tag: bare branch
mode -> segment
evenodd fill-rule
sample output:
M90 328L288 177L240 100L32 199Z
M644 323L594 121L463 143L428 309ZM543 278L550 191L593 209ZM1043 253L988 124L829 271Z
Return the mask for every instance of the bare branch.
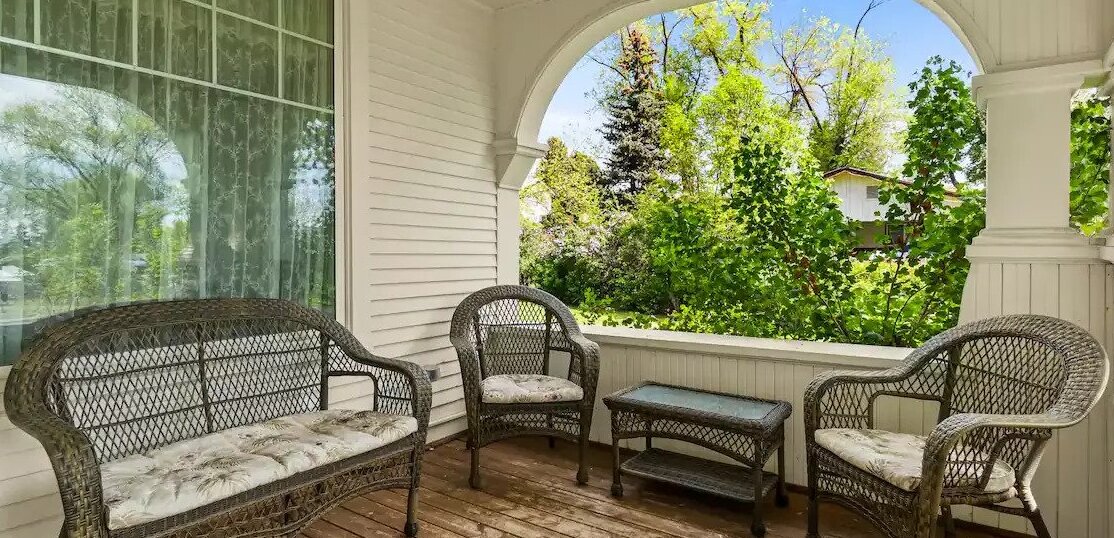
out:
M586 57L597 64L604 67L609 69L617 74L621 78L624 80L628 80L627 74L614 65L610 63L606 62L595 57L590 54L589 53Z

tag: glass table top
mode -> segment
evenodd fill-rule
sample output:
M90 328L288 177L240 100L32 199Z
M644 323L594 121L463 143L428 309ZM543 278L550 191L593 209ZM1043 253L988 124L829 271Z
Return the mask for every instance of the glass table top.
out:
M701 391L651 384L634 389L620 396L623 400L671 406L746 420L761 420L777 407L775 403L751 399L741 396L730 396L706 393Z

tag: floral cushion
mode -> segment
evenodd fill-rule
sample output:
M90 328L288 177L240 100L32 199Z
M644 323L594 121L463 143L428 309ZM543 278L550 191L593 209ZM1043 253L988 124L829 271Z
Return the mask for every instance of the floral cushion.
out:
M918 489L921 481L923 456L926 446L925 436L890 432L881 430L833 429L820 429L815 432L816 443L847 462L904 490L912 492ZM991 472L991 477L985 489L989 494L1008 491L1015 483L1014 469L1004 462L996 461ZM975 483L980 477L973 474L968 482Z
M507 374L487 377L482 382L482 402L496 404L578 401L583 399L584 393L581 387L566 379L550 376L530 374Z
M110 530L130 527L187 511L298 473L372 450L403 438L417 431L417 422L414 417L389 415L371 411L328 410L284 417L257 424L238 427L175 443L140 454L111 461L101 465L104 498L108 509Z

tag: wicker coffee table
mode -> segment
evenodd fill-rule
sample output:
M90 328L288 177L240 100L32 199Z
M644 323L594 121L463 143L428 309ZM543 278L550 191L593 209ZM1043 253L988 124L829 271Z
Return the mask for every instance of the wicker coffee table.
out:
M791 415L791 405L783 401L761 399L648 382L605 396L604 401L611 412L613 457L613 496L623 496L622 473L681 486L753 504L751 531L756 536L763 536L766 530L762 514L762 500L772 491L776 492L776 504L783 507L788 505L785 483L784 421ZM743 467L703 459L653 448L652 439L656 437L681 440L714 450L739 462ZM620 464L619 439L645 438L646 450ZM778 474L768 473L762 470L775 448L778 456Z

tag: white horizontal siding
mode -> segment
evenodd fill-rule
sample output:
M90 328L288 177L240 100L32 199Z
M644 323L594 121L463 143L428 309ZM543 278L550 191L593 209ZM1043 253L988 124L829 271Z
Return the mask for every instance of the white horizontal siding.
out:
M477 4L452 0L409 2L372 0L368 42L367 136L353 140L366 150L366 176L354 178L354 207L365 214L357 217L357 245L366 264L353 267L353 283L363 301L356 303L354 326L359 337L379 354L439 367L441 378L435 382L431 423L447 425L437 431L457 432L463 409L459 368L447 337L453 309L468 293L496 283L496 201L494 143L494 15Z
M352 271L354 332L377 353L429 366L438 365L441 376L434 384L430 440L459 431L464 410L458 364L446 336L453 309L467 294L496 282L496 203L494 137L493 14L477 4L447 0L420 2L373 0L361 8L371 16L366 29L367 64L353 90L365 92L359 114L367 116L353 140L358 165L351 182L355 239Z

